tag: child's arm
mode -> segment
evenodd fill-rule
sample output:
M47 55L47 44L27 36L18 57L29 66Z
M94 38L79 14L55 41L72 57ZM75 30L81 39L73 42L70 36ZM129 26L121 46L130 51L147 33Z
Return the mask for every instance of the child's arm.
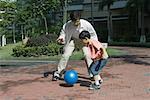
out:
M102 58L103 53L103 49L101 47L96 53L96 54L93 58L93 60L98 60Z

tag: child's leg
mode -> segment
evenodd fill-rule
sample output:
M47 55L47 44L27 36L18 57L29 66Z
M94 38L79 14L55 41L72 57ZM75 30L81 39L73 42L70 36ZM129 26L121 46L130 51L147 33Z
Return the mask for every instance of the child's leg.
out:
M95 70L98 74L106 64L107 63L107 59L101 59L100 61L99 59L99 63L95 68Z
M90 56L90 53L88 52L88 48L84 46L82 49L84 53L86 65L87 67L87 69L89 69L93 61ZM88 72L90 76L90 78L93 78L93 74L88 70ZM99 77L98 75L99 81L101 79L100 75Z
M92 63L90 68L89 69L90 71L94 76L95 83L91 84L89 89L91 90L96 89L100 89L101 85L100 79L101 80L99 77L100 77L99 73L106 64L107 60L103 59L101 60L99 60Z
M94 62L92 63L90 69L89 67L89 71L93 74L95 83L97 85L101 84L99 82L100 79L101 81L101 78L99 74L97 74L95 70L96 66L100 65L99 64L99 61Z
M107 60L105 59L101 59L103 60L99 60L97 61L92 63L90 69L89 69L94 76L95 76L94 79L98 80L102 80L99 74L102 69L106 64Z
M96 90L100 89L101 85L101 83L99 81L99 75L95 75L94 78L95 82L93 84L92 82L89 88L89 90Z

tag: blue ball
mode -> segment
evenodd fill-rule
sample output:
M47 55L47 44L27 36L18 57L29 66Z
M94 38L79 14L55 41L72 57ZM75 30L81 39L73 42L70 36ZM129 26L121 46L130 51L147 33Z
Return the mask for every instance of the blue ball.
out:
M67 84L72 85L76 83L78 79L78 75L76 71L74 70L69 70L67 71L66 71L64 75L64 79Z

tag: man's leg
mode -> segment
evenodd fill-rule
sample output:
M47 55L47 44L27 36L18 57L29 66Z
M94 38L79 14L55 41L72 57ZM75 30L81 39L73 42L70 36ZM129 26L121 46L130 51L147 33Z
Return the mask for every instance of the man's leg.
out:
M68 61L70 56L71 56L74 49L74 44L73 40L71 41L70 42L64 49L64 52L59 62L57 69L58 70L54 72L53 76L53 80L55 80L55 78L57 78L58 76L58 78L62 75L60 75L65 68L66 68L67 64Z
M84 53L85 59L87 65L87 69L89 69L89 67L90 67L93 61L90 56L90 51L89 53L88 47L83 46L85 47L82 48ZM93 76L91 72L89 72L89 70L88 71L91 78L93 77ZM101 78L99 74L98 78L100 81Z
M93 61L92 60L90 56L90 54L87 47L84 46L82 49L85 57L85 62L87 66L87 68L88 70ZM93 77L92 73L90 71L89 73L89 69L88 72L91 78L92 77Z

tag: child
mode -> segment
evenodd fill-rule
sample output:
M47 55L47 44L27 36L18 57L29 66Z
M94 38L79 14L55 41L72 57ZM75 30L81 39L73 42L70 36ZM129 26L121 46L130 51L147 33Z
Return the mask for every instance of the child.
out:
M105 49L106 48L103 48L102 44L98 41L90 39L91 36L90 35L88 31L82 31L79 36L80 40L81 39L85 46L87 46L91 55L90 55L93 61L88 70L93 74L94 78L94 80L95 82L90 85L89 89L91 90L95 90L100 89L101 83L102 83L102 79L100 79L98 78L100 73L100 72L105 65L106 65L108 57L108 55Z

